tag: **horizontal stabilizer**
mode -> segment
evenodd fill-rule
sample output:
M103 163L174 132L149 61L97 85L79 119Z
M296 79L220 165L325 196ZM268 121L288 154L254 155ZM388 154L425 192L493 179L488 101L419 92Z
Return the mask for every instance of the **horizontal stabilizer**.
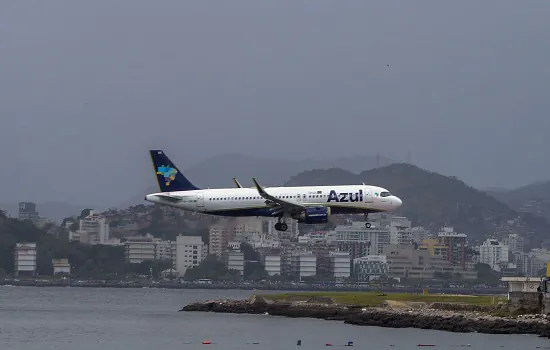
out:
M181 201L181 198L177 197L172 197L172 196L156 194L155 196L161 199L166 200L172 202L177 202Z

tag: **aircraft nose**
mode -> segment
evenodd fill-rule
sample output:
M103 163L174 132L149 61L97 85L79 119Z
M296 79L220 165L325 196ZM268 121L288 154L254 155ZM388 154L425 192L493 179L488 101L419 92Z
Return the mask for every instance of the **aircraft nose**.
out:
M400 207L402 204L402 200L398 197L394 196L393 203L395 204L396 208Z

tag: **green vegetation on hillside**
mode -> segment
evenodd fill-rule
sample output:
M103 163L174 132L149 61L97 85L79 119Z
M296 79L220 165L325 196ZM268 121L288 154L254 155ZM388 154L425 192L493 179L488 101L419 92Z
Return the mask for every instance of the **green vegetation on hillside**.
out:
M455 295L425 294L403 293L391 293L367 292L297 292L296 293L274 294L259 295L265 299L272 300L285 301L298 299L303 300L313 297L323 297L333 299L335 303L353 305L358 305L368 307L375 307L382 306L384 302L388 301L405 302L418 302L431 303L435 302L450 303L463 303L473 305L493 305L493 302L497 303L505 298L489 296L475 296Z
M68 258L71 268L73 277L84 279L121 279L127 276L143 274L148 275L152 272L155 277L164 269L170 268L165 262L146 262L139 264L129 264L125 262L124 246L86 245L75 242L68 242L68 233L60 228L56 235L48 234L45 230L37 228L31 221L22 221L6 217L3 213L0 213L0 276L14 273L14 256L16 243L37 243L37 274L43 276L51 276L53 273L52 258Z
M204 243L209 245L209 226L212 220L200 220L195 217L191 217L191 213L175 210L171 216L167 217L166 218L160 205L154 205L151 215L151 222L148 227L141 229L140 235L141 234L149 233L155 237L165 240L175 241L177 236L181 234L188 236L201 236Z

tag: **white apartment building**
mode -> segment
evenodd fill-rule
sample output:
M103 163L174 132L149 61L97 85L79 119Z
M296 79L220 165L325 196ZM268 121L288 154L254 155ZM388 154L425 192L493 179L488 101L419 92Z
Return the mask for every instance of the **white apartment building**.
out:
M172 241L166 241L159 239L154 239L155 245L155 260L163 260L172 261L174 264L176 260L176 242Z
M411 233L411 221L404 217L392 217L390 223L389 229L390 233L390 244L411 244L412 240Z
M241 277L243 276L244 272L244 253L239 250L232 250L228 252L227 257L228 261L227 262L227 268L233 270L235 270L239 272Z
M309 252L296 252L291 255L291 270L293 275L300 279L305 277L314 276L316 275L316 256Z
M125 247L125 257L127 262L134 264L140 263L144 261L151 260L151 261L156 259L156 244L154 241L152 236L148 235L141 237L142 236L134 237L128 237L126 242L124 243Z
M500 271L508 265L508 246L507 246L495 239L487 239L479 248L479 252L480 254L479 259L480 263L489 264L494 271Z
M384 245L390 244L390 231L388 227L371 227L370 229L366 229L363 222L355 222L348 226L338 225L330 235L331 236L339 251L348 251L352 259L359 257L370 255L378 255L382 253Z
M349 252L336 252L333 251L329 252L330 264L331 271L336 279L340 279L349 278L351 274L351 261Z
M52 263L54 275L63 274L70 274L71 271L71 267L69 262L67 258L63 258L65 259L52 259Z
M79 229L77 233L80 239L80 242L84 244L89 244L93 245L98 244L107 244L110 238L110 229L109 224L106 218L101 216L100 214L92 210L88 216L84 218L79 220Z
M185 274L188 268L197 266L206 258L208 250L208 246L204 244L200 236L181 236L177 236L176 245L176 269L178 277L182 278Z
M265 268L266 271L269 276L280 275L281 275L281 255L279 254L267 254L263 257L263 261Z
M505 238L503 243L508 246L508 248L509 252L514 253L523 253L524 249L524 239L521 235L517 234L509 234L507 238Z
M20 274L29 275L34 275L36 271L36 243L16 243L15 254L15 273L18 277Z
M141 236L127 237L124 243L125 249L125 257L127 262L132 263L140 263L149 260L168 260L175 263L176 253L176 242L170 241L164 241L149 234L144 235L146 236Z
M547 262L550 262L550 251L544 249L533 249L528 253L522 253L518 252L514 253L514 262L517 266L519 272L523 273L527 276L532 277L540 277L539 271L540 272L546 268Z

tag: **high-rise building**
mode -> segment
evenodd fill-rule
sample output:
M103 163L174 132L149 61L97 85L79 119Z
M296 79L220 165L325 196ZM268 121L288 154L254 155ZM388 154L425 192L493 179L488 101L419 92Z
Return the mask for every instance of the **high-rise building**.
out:
M316 257L312 253L302 252L296 252L291 255L291 267L293 276L299 279L311 276L315 276L317 272L316 269Z
M227 255L227 268L231 270L235 270L239 272L241 277L243 276L244 272L244 263L245 265L244 257L244 253L239 250L230 250Z
M386 259L386 256L382 255L372 255L359 258L353 259L354 273L358 280L363 282L378 279L382 276L389 276L389 264Z
M36 243L16 243L15 252L15 274L18 276L22 274L25 275L34 275L36 271L36 254L37 252L36 247Z
M351 263L350 256L349 252L337 252L331 251L329 254L330 261L331 271L333 275L336 279L340 279L349 278L351 274Z
M443 227L441 231L437 234L441 244L447 246L447 252L446 256L451 265L466 267L466 243L467 235L462 233L456 233L452 227Z
M39 219L39 214L36 210L36 204L31 202L20 202L19 204L19 208L18 219L21 220L29 220L34 221L38 219Z
M524 239L521 235L517 234L509 234L507 238L504 239L504 245L508 246L509 252L510 253L518 253L516 252L523 253L524 251Z
M176 269L177 273L180 278L184 276L188 268L197 266L206 258L208 250L207 245L203 243L201 236L186 236L178 235L176 242Z
M363 222L355 222L349 226L337 226L331 234L338 249L338 251L349 251L351 259L369 255L378 255L382 253L384 245L390 244L390 230L386 227L371 227L370 229L366 229Z
M269 276L279 275L283 274L281 272L281 256L279 251L276 255L275 253L270 253L263 256L263 261L265 268L266 271Z
M93 245L98 244L107 244L110 238L110 229L109 224L106 218L102 216L97 212L92 210L86 218L80 219L79 226L80 224L79 233L80 237L80 241L85 244L89 244Z
M487 239L479 248L480 257L479 259L480 263L488 264L492 269L496 271L500 271L508 266L508 246L507 246L495 239Z
M227 249L229 242L233 240L232 233L234 229L233 225L230 225L228 221L223 220L222 222L211 226L209 229L209 254L217 256L220 260L225 261L227 256Z
M413 240L411 234L411 221L404 217L393 217L390 222L389 231L390 229L390 244L411 244Z

